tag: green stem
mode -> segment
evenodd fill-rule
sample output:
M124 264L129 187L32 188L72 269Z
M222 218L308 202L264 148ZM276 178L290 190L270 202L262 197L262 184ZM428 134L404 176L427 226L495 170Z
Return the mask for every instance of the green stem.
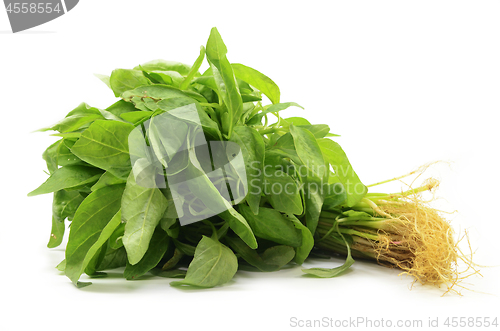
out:
M258 130L258 132L262 135L268 134L271 133L282 133L282 134L286 133L285 131L279 128L269 127L269 128Z
M378 236L374 234L371 234L362 232L352 229L347 229L340 227L339 228L340 233L346 234L355 235L359 237L375 241L378 241Z
M430 183L422 186L399 193L395 193L387 195L379 194L374 196L363 198L369 200L374 203L378 201L385 200L397 200L400 198L406 197L410 195L416 194L430 190L436 186L436 184L434 183Z
M219 104L215 103L198 103L201 105L199 106L208 107L220 109L222 108Z
M419 170L415 170L407 174L390 179L375 183L368 185L367 186L367 187L371 187L376 186L387 183L404 178L414 174Z

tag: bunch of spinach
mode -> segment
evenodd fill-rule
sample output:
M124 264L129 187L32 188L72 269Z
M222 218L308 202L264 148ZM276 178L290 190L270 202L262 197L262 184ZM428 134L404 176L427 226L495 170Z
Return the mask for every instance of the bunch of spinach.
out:
M103 270L122 267L125 279L135 279L149 272L160 276L184 278L170 284L176 286L213 287L230 281L239 267L275 272L289 263L302 264L314 248L319 217L322 210L356 205L368 191L356 175L340 145L328 138L335 136L325 124L314 125L302 117L281 117L281 111L300 106L293 102L281 102L279 88L271 79L258 71L242 64L230 63L226 56L227 50L217 29L213 28L207 43L192 66L176 62L157 60L140 65L132 69L116 69L109 76L99 76L120 100L103 110L82 103L57 124L42 130L53 130L60 139L42 153L51 177L28 195L53 193L52 228L48 247L53 248L61 244L68 221L70 229L64 260L58 267L78 286L87 285L78 281L83 272L92 277L103 275ZM161 130L173 130L183 138L182 128L169 126L169 122L155 121L157 116L187 105L195 107L206 139L210 141L229 141L240 145L250 189L243 200L235 204L220 196L193 159L182 159L181 172L195 172L202 180L198 181L194 199L209 207L216 199L226 210L199 222L182 226L168 185L139 186L131 160L143 157L132 154L128 136L138 127L149 144L161 141ZM332 269L304 269L306 273L322 277L334 277L353 264L349 249L349 238L339 232L336 237L347 249L347 260L343 266ZM201 74L198 70L206 58L210 67ZM180 146L163 146L176 150ZM265 96L271 103L265 105Z

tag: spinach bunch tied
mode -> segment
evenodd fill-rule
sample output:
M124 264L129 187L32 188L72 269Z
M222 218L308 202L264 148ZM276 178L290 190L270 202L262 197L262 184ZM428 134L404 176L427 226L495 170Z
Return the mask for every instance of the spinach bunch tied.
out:
M91 284L78 281L83 273L93 277L105 275L104 270L122 267L125 279L135 279L149 272L159 276L182 279L169 283L174 286L214 287L230 281L240 267L269 272L278 270L288 264L301 265L310 255L343 254L347 259L342 266L330 269L318 268L302 269L307 274L319 277L335 277L351 266L355 257L375 260L386 265L399 267L423 283L454 285L459 275L454 267L459 256L450 226L432 209L422 204L417 194L438 184L430 182L419 188L396 194L369 193L352 168L346 155L326 124L312 124L303 117L283 117L281 112L290 107L302 107L297 103L280 101L280 89L269 77L243 64L230 63L226 56L227 50L217 29L213 28L207 43L192 66L158 59L130 69L116 69L109 76L98 76L120 100L103 110L82 103L57 124L42 130L53 130L60 139L42 153L51 177L28 195L53 193L52 227L48 248L61 245L68 220L70 228L64 261L57 266L78 286ZM198 70L206 58L210 67L202 74Z

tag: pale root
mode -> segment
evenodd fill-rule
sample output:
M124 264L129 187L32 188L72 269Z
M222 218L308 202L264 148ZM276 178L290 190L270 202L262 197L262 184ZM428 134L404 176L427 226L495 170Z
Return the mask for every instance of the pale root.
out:
M420 284L444 285L448 288L446 292L453 291L459 293L457 289L461 280L479 272L472 261L472 254L465 256L458 246L460 241L464 238L468 239L467 231L460 239L455 239L455 234L449 222L441 216L439 211L430 207L421 199L420 194L410 194L396 200L377 200L376 203L381 215L387 218L383 227L377 231L378 241L355 237L352 249L364 252L370 251L375 252L375 258L381 263L395 266L403 270L403 274L412 275ZM434 180L428 183L428 190L438 186L438 181Z

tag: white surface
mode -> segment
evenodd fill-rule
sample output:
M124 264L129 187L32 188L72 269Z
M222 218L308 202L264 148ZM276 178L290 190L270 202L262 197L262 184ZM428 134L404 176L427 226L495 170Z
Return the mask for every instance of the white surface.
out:
M237 330L291 330L290 317L306 319L367 317L374 320L423 319L424 330L429 319L439 317L441 326L446 317L499 317L499 268L481 268L484 277L470 277L464 296L451 295L441 297L439 289L417 286L410 291L411 278L396 276L399 272L359 261L348 274L332 279L303 278L299 267L274 273L238 273L230 285L207 290L181 290L168 286L169 279L155 278L128 282L111 272L109 278L94 280L94 285L78 290L54 268L64 255L62 249L46 249L50 228L51 196L25 197L46 178L41 153L54 137L32 131L55 122L83 101L103 109L114 101L113 95L92 73L109 74L113 68L127 68L157 58L193 63L201 45L205 45L211 26L217 26L228 47L228 59L254 67L272 78L281 87L283 101L296 101L307 109L288 111L289 116L304 114L312 123L328 123L334 132L343 135L339 140L363 182L369 184L411 171L421 164L441 159L452 162L450 167L440 166L429 172L442 180L438 207L459 212L449 216L458 232L469 228L477 264L500 265L498 254L499 215L498 211L498 121L500 81L500 2L494 1L313 1L306 2L250 1L237 6L235 1L86 1L63 17L23 33L11 35L5 12L0 10L1 75L0 80L2 123L2 226L0 232L0 295L5 306L0 311L0 330L62 329L73 330L106 329L200 329L204 327ZM343 261L334 258L331 262L311 261L306 266L335 266ZM386 188L398 191L398 184Z

